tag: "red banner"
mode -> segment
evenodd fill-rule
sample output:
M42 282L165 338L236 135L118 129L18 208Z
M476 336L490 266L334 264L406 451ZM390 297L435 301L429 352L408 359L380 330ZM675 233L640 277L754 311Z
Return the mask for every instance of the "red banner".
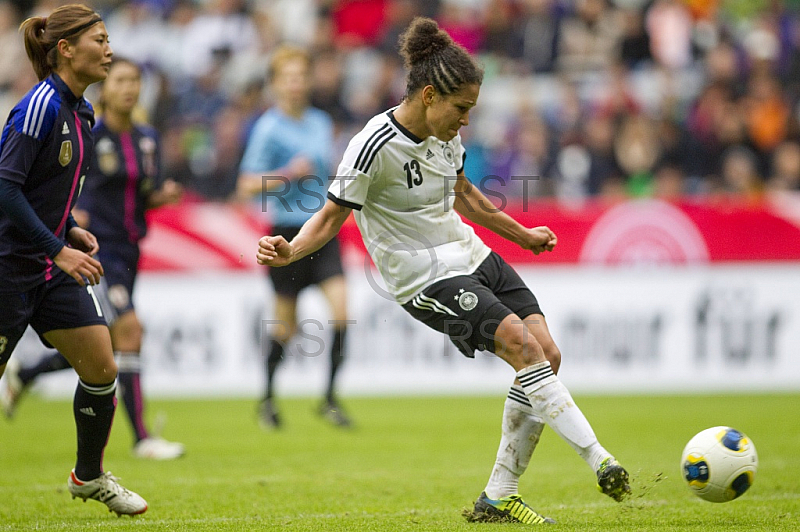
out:
M611 204L595 201L572 205L549 201L537 201L522 205L509 205L504 211L527 226L547 225L558 235L558 244L553 252L535 256L480 226L475 230L486 243L510 262L530 264L596 264L612 266L630 264L664 264L681 265L714 262L779 261L800 261L800 194L780 194L755 203L739 199L689 199L672 203L659 200L639 200ZM149 214L150 231L143 243L142 270L175 271L232 269L243 270L258 268L255 259L258 238L267 232L266 221L260 212L237 206L206 203L185 203L179 206L162 208ZM366 252L359 232L351 217L338 235L347 251Z

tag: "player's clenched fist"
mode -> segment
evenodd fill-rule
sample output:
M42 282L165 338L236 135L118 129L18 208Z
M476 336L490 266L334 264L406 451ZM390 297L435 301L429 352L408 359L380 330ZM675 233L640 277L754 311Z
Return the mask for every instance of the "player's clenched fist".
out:
M530 250L536 255L546 251L552 251L557 243L557 238L554 232L545 226L540 226L527 229L525 233L525 240L520 243L521 247Z
M260 239L257 254L257 262L262 265L267 265L275 267L285 266L292 262L293 250L291 244L284 239L281 235L276 236L265 236Z

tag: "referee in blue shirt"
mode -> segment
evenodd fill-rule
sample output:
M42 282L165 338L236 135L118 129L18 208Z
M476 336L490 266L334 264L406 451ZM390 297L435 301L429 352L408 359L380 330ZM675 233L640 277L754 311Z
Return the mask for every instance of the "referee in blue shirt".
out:
M333 126L331 118L323 111L309 106L311 57L301 49L285 46L275 51L270 64L271 84L277 104L264 113L255 124L244 153L237 185L237 194L244 199L262 194L266 197L265 209L271 219L274 234L294 235L307 220L325 204L333 147ZM324 401L320 405L319 413L335 425L347 427L352 423L342 409L335 395L335 379L343 360L347 317L346 289L338 241L334 239L310 256L288 268L268 269L276 294L275 311L275 325L271 332L271 340L264 343L266 362L266 391L260 410L261 422L265 427L278 428L282 422L273 400L274 392L273 379L278 366L284 357L285 345L297 331L296 308L298 294L306 287L317 285L327 299L334 323L330 355L330 373Z

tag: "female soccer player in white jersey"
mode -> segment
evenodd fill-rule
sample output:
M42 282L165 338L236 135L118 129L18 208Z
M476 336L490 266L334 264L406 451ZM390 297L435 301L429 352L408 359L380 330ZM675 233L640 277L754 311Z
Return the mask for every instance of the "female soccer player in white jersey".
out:
M517 492L519 478L526 469L545 423L549 425L593 468L601 491L619 501L629 495L628 473L599 443L593 430L556 374L561 358L536 299L508 263L486 246L460 216L491 230L535 254L552 250L557 242L555 234L545 226L527 228L494 207L476 187L470 185L463 173L464 152L458 130L469 123L469 112L477 103L483 73L470 56L430 19L416 18L399 40L408 73L406 95L400 105L371 119L349 144L328 194L328 200L289 243L280 235L261 237L257 253L258 263L275 267L287 265L317 250L336 234L352 210L365 244L391 295L416 319L449 336L463 354L472 358L476 349L491 351L512 366L517 373L504 407L501 441L495 464L485 490L476 501L470 520L506 519L531 524L553 522L524 503Z
M147 503L138 495L122 487L110 473L103 472L102 461L115 410L115 389L118 369L113 356L109 332L91 285L96 285L104 273L102 265L91 256L99 250L96 237L78 226L70 213L80 193L92 156L94 115L92 107L82 95L88 86L107 77L113 53L102 18L85 5L71 4L57 8L47 17L32 17L21 23L27 54L40 81L13 107L0 137L0 300L0 374L29 324L47 344L58 349L76 370L79 380L73 403L78 445L76 465L68 477L68 490L73 498L96 499L118 514L139 514L147 510Z

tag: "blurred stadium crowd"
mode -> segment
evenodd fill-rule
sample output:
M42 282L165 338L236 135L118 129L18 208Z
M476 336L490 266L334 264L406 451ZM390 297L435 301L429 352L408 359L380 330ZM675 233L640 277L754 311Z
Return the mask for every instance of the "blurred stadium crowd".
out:
M397 37L416 14L431 16L485 65L485 77L479 104L471 114L471 126L461 130L467 150L467 176L511 197L521 194L570 200L599 196L610 198L704 196L739 194L755 198L770 190L800 190L800 0L136 0L132 1L98 0L89 3L104 16L115 53L139 61L145 68L141 117L161 131L165 172L203 199L231 201L246 136L258 115L271 105L266 71L270 53L281 43L293 43L314 52L312 104L329 112L336 122L339 153L369 117L400 102L405 88L403 67L396 49ZM0 0L0 111L3 117L36 80L25 54L17 27L26 16L45 14L62 2L44 0L36 2Z

